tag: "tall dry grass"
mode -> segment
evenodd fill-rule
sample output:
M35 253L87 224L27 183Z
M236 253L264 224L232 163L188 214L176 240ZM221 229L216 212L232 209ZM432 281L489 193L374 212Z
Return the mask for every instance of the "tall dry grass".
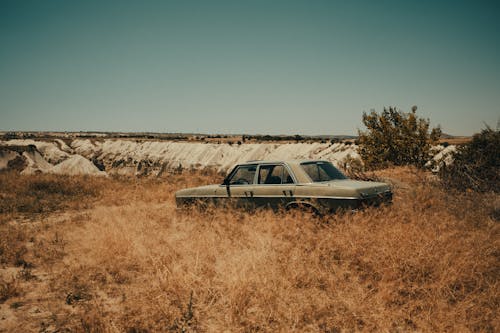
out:
M12 171L1 171L0 176L0 213L4 218L8 214L15 215L24 214L29 216L33 214L47 213L51 213L58 210L63 210L71 208L76 209L81 209L88 208L84 205L89 203L89 199L97 197L99 188L103 187L105 180L96 178L86 177L56 176L48 174L42 174L22 176L18 172Z
M155 332L275 332L494 332L499 330L499 226L489 213L495 204L491 197L465 198L446 193L427 181L427 176L407 169L395 169L377 174L384 179L390 176L395 188L395 198L392 206L333 216L324 221L305 214L278 214L264 210L250 213L234 210L175 210L173 192L179 188L220 180L220 176L196 174L169 175L166 179L119 179L95 180L98 195L89 208L67 209L34 222L17 225L23 230L26 249L22 259L30 263L32 279L17 278L16 293L8 296L0 309L12 317L4 331ZM473 209L473 203L484 205L481 209Z

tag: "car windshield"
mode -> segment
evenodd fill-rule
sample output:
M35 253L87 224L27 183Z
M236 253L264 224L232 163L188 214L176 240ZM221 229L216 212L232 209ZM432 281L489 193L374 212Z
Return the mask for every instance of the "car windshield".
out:
M329 162L321 161L315 162L306 162L301 164L301 166L305 172L306 172L313 182L321 182L334 180L339 179L347 179L347 177L343 174Z

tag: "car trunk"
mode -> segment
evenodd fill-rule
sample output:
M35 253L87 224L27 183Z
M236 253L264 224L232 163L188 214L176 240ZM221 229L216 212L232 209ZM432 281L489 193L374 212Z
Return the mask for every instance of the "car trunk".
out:
M344 180L335 180L328 182L328 185L333 187L340 188L353 189L363 196L369 196L374 195L390 190L390 188L387 184L378 182L361 181L346 179Z

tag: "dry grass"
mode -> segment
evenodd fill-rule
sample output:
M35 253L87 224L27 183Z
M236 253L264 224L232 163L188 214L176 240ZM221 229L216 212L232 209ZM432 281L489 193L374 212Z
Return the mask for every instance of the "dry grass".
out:
M275 332L494 332L500 330L499 315L499 225L489 214L498 197L458 197L445 193L427 181L427 175L400 168L378 173L379 177L390 178L396 189L393 206L334 216L326 221L320 221L306 214L275 214L270 211L243 212L232 210L176 211L172 195L176 189L220 180L220 176L213 174L191 174L171 175L164 179L72 179L89 184L94 190L83 207L72 201L75 197L67 196L70 203L48 214L33 213L29 222L23 213L2 213L11 217L0 225L8 248L24 248L18 256L26 263L12 279L3 274L10 287L0 307L0 331L166 332ZM15 265L15 251L1 253L4 274ZM58 176L46 176L49 183L62 181ZM470 209L475 204L484 204L482 209Z
M441 144L446 143L454 145L460 145L465 144L471 141L472 138L470 137L452 137L450 138L440 138L439 143Z
M2 277L1 279L0 277L0 303L2 303L8 299L13 297L18 296L18 290L17 281L13 278L9 280Z
M98 188L102 187L106 180L97 178L84 177L56 176L48 174L43 174L27 176L20 176L17 172L12 171L8 172L0 172L0 213L4 216L7 214L25 214L29 215L52 212L71 208L76 209L81 209L88 208L89 200L90 199L98 196Z

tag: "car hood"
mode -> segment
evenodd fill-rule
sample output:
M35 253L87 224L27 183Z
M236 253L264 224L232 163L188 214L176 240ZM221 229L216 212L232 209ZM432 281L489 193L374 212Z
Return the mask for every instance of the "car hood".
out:
M388 184L380 182L365 181L361 181L346 179L344 180L335 180L327 182L328 186L336 188L349 189L354 190L363 196L367 196L385 192L390 191L390 187Z

